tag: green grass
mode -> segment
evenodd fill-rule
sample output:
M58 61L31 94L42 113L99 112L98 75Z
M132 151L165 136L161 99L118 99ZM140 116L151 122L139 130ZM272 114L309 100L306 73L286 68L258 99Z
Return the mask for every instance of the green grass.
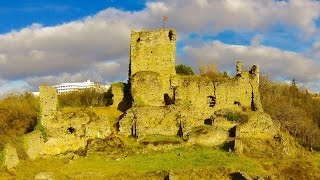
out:
M199 147L193 147L191 148L178 148L163 152L150 152L146 154L140 153L126 158L119 161L102 159L98 156L93 155L88 158L84 158L73 164L65 166L64 169L69 174L75 174L84 169L87 171L104 174L107 176L111 175L122 174L125 172L133 172L141 174L145 174L149 172L166 171L174 171L207 168L214 170L219 170L220 167L224 167L227 169L242 170L250 174L265 174L260 165L256 162L246 158L241 158L232 153L223 152L223 151L215 149ZM220 172L212 172L216 174Z
M142 146L140 148L130 147L125 148L135 148L133 153L122 157L119 153L119 158L108 158L107 155L113 152L105 152L106 156L102 156L95 153L91 154L87 157L83 157L70 161L73 158L59 158L39 159L35 161L22 161L15 171L10 174L4 171L0 173L0 177L7 177L7 179L13 176L17 179L31 179L39 172L53 172L54 178L61 179L69 178L74 179L102 179L137 178L144 179L152 177L155 178L161 178L169 172L180 175L178 177L187 177L197 179L202 178L215 177L226 178L231 172L242 171L253 177L258 176L265 177L271 174L275 174L277 178L291 177L308 178L318 178L317 172L320 170L320 156L317 152L309 156L301 157L270 158L266 157L262 158L255 158L243 156L239 156L231 152L227 152L209 147L195 146L183 147L172 149L153 151L148 150ZM305 168L309 171L304 172Z
M140 143L145 144L150 144L148 143L155 144L178 144L182 142L182 139L180 137L176 136L168 136L157 134L155 135L150 135L145 137L139 141Z
M259 167L258 163L249 159L239 157L231 153L215 149L204 147L184 147L182 148L178 148L165 151L153 151L144 153L143 150L126 158L118 160L110 159L95 154L91 154L86 158L81 157L70 164L67 163L69 159L60 159L56 158L50 159L40 159L33 162L24 161L20 164L15 173L16 177L32 178L37 172L46 171L53 172L58 177L65 177L68 175L76 175L84 172L88 172L101 175L105 177L108 176L117 176L121 174L126 174L129 172L143 176L150 172L177 171L182 170L208 168L217 170L221 167L226 167L226 169L242 170L248 173L263 173L263 171L252 167Z

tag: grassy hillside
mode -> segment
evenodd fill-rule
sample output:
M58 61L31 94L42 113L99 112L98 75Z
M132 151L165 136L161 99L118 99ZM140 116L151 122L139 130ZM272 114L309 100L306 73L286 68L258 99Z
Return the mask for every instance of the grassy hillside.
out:
M263 107L264 111L268 113L272 118L275 123L280 125L281 129L289 133L295 137L302 145L313 148L320 149L320 100L315 98L305 90L299 89L293 84L291 85L283 83L277 83L273 82L266 77L260 77L260 88L261 100Z

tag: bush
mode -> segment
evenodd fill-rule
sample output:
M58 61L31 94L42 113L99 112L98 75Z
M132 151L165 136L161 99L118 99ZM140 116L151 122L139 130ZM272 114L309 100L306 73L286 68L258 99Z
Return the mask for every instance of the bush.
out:
M276 124L280 124L281 129L288 132L298 139L301 144L310 147L316 148L320 148L320 130L319 126L320 122L320 101L316 99L312 98L310 94L303 90L297 88L296 84L292 85L281 83L277 83L271 82L269 78L261 76L260 79L260 90L261 102L264 110L271 116L273 120Z
M21 136L24 134L32 131L37 123L37 119L39 110L39 98L34 96L30 93L26 93L21 95L10 95L1 100L0 101L0 146L12 141L16 140L16 138Z
M191 67L181 64L175 67L176 71L177 74L182 75L194 75L194 73Z
M93 89L83 89L85 90L78 91L74 91L69 93L61 94L58 96L59 102L60 107L94 107L105 106L107 103L107 93L98 92L97 90Z
M233 78L230 78L228 72L224 71L223 73L219 72L216 65L214 64L205 64L207 65L201 64L199 68L200 76L204 76L208 77L214 81L215 82L219 82L231 80Z

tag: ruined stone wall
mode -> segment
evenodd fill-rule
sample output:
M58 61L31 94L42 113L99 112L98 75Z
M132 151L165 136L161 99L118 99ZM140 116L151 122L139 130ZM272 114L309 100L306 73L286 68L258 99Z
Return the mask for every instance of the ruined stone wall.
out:
M249 79L248 73L243 72L241 77L237 77L233 80L224 82L221 82L215 83L215 93L216 101L215 110L230 108L230 109L238 107L246 107L250 109L251 108L252 94L252 88L250 84Z
M104 139L112 134L111 125L109 122L108 117L106 113L101 113L100 109L95 110L94 108L90 108L90 111L86 110L73 108L74 109L67 108L58 110L58 94L56 88L47 86L40 86L40 100L41 118L34 131L25 135L22 139L24 149L30 160L35 160L36 158L48 155L54 155L77 150L85 149L89 140L96 139ZM115 94L115 102L118 103L123 97L123 84L113 85L113 91Z
M130 59L129 78L136 73L140 71L153 71L159 73L164 93L167 93L171 98L172 92L170 88L170 77L176 74L175 67L176 36L176 31L173 29L159 29L161 30L145 31L132 31L131 34Z
M123 117L119 122L119 129L121 134L127 136L132 136L140 138L151 135L182 136L188 134L195 127L204 125L204 120L211 117L211 113L196 110L191 107L184 107L173 105L168 106L163 106L159 107L151 106L139 106L133 107L127 111Z
M111 85L110 89L112 96L112 106L118 108L119 104L123 101L124 95L124 89L125 83L119 82L117 83L115 83Z
M169 107L154 107L150 106L148 107L136 107L132 108L128 111L127 111L125 116L120 122L120 133L127 136L139 137L140 139L145 137L148 135L154 135L156 134L172 136L176 136L179 130L178 122L176 117L177 112Z
M236 77L220 82L214 82L208 78L195 76L182 76L178 75L174 76L171 80L171 87L174 91L174 104L181 106L190 106L199 109L203 111L209 111L213 112L221 109L232 109L240 107L244 107L256 111L262 111L260 100L259 87L259 74L257 70L258 68L257 66L253 66L252 70L249 72L244 71L238 71ZM237 64L237 68L239 69L239 64Z
M164 98L161 79L160 74L155 72L149 71L139 71L132 76L131 81L132 86L131 87L131 92L133 99L133 105L155 106L163 106L164 104Z
M22 140L25 151L28 156L30 160L34 160L40 157L48 155L53 155L85 149L89 140L98 139L104 139L108 137L112 134L112 124L110 124L108 119L108 115L102 112L100 108L95 110L93 107L90 111L81 109L76 109L70 110L67 108L58 112L55 118L48 120L43 123L41 128L37 127L36 130L23 136Z
M174 77L173 77L171 81L171 85L174 90L174 102L176 105L183 106L189 106L195 108L200 109L203 111L208 110L212 110L214 105L214 87L213 83L210 79L206 77L190 76L184 76L178 75Z
M39 87L40 95L40 108L41 120L48 119L54 117L57 111L58 105L58 93L56 88L49 86L41 86Z

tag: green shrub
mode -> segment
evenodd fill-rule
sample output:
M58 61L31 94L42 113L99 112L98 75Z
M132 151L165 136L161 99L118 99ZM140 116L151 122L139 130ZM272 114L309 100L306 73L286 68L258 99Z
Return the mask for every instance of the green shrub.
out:
M244 123L248 121L248 116L243 114L239 112L228 112L223 116L230 121L238 122L240 123Z
M191 67L190 66L186 66L186 65L181 64L175 67L176 71L177 74L182 75L194 75L194 73Z
M48 141L47 131L43 125L39 122L38 122L34 129L37 130L39 130L40 131L42 136L46 143L47 140Z
M97 90L93 89L83 89L85 90L71 92L69 93L61 94L58 96L59 102L59 106L62 107L97 107L104 106L108 103L107 100L107 93L99 92Z
M24 134L32 131L36 125L39 111L39 98L34 96L29 93L18 95L10 95L1 100L0 101L0 145L2 145L15 140Z

